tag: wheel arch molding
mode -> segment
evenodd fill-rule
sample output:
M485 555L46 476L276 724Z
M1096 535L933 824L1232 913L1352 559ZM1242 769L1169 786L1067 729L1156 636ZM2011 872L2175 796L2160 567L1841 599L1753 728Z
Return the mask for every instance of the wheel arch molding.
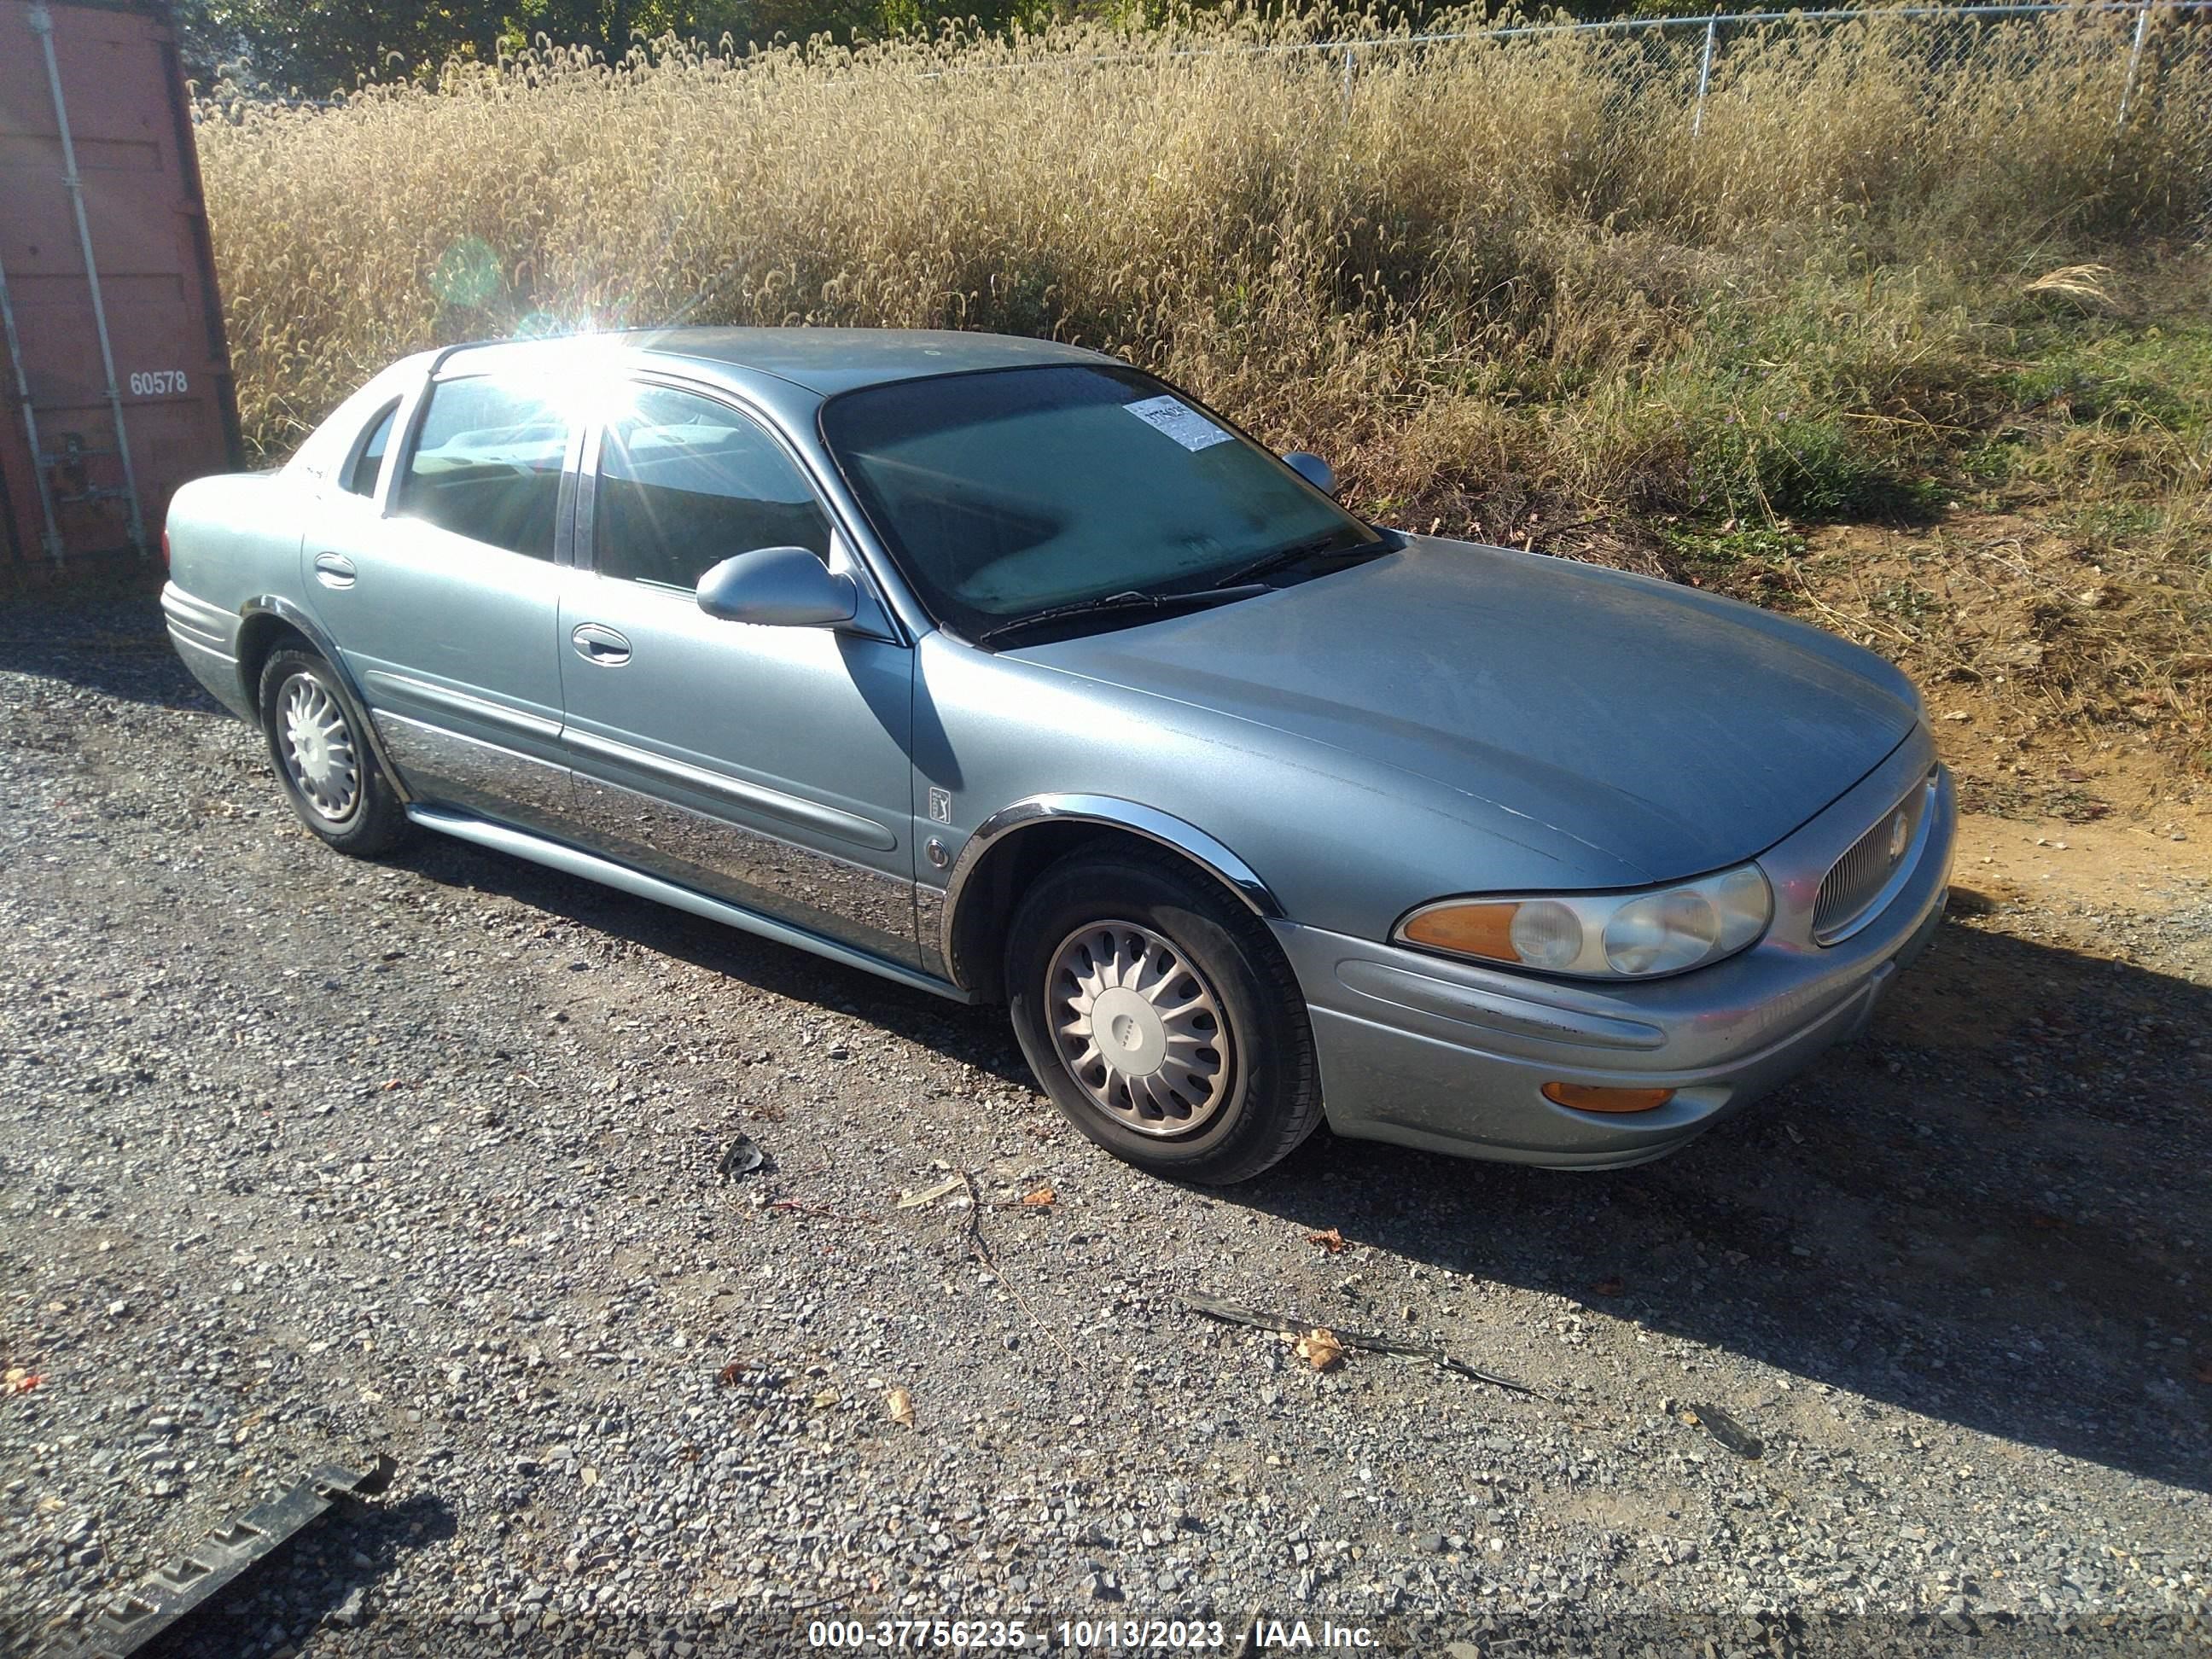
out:
M257 595L241 605L238 652L239 672L246 700L259 714L261 672L287 632L299 636L326 664L350 715L380 769L403 804L414 799L385 746L381 734L369 712L369 708L333 642L315 620L294 601L277 595Z
M1185 820L1141 803L1112 796L1053 793L1030 796L993 812L967 838L951 870L944 896L938 944L948 977L980 997L1000 996L999 951L1013 891L1040 868L1088 841L1115 836L1130 836L1172 851L1202 872L1262 921L1281 920L1285 913L1269 885L1245 860L1218 839Z

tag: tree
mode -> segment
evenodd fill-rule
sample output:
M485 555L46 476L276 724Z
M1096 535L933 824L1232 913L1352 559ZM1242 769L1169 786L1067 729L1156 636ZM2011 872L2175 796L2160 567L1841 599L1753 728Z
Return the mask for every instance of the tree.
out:
M228 69L237 80L315 97L350 88L364 77L392 78L459 52L487 57L495 52L504 25L503 8L462 0L446 4L422 4L405 0L179 0L174 8L187 75L210 86Z

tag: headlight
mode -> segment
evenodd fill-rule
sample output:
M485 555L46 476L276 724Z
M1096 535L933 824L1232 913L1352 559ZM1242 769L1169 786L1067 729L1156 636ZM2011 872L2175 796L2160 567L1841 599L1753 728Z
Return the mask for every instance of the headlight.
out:
M1772 918L1772 897L1766 878L1754 864L1657 890L1627 894L1534 896L1444 900L1422 906L1404 917L1393 933L1395 941L1426 950L1547 972L1595 978L1650 978L1678 973L1731 956L1758 940Z

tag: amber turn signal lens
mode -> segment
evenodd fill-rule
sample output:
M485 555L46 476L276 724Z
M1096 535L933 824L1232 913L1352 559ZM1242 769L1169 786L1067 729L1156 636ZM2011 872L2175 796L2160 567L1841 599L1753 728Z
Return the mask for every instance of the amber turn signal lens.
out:
M1520 907L1516 902L1467 903L1440 906L1413 917L1403 928L1402 937L1410 943L1464 954L1510 962L1519 960L1510 936L1513 922Z
M1584 1111L1611 1114L1634 1114L1655 1109L1672 1099L1675 1091L1671 1089L1620 1088L1577 1085L1554 1081L1543 1084L1540 1093L1555 1103Z

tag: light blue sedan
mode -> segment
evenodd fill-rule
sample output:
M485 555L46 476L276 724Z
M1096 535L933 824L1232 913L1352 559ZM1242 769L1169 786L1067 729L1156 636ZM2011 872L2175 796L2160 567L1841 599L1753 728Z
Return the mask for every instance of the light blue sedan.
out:
M278 472L196 481L172 505L165 613L182 658L213 695L264 729L277 779L304 824L341 852L373 856L418 825L611 884L957 1000L1004 1002L1040 1085L1086 1135L1150 1171L1219 1183L1267 1170L1326 1120L1337 1133L1561 1168L1627 1165L1677 1147L1855 1034L1942 915L1956 817L1915 690L1881 658L1786 617L1621 572L1374 527L1342 509L1320 459L1271 454L1196 400L1106 356L1036 341L961 333L684 330L460 347L404 359L345 401Z

